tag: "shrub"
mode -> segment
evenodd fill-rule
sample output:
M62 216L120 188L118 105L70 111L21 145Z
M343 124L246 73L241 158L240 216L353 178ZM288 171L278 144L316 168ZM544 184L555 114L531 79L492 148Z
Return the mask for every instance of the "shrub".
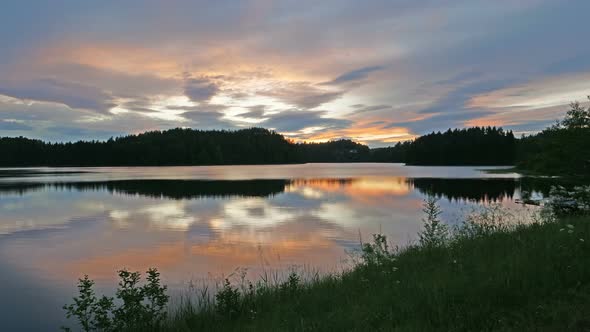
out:
M299 275L298 275L296 271L291 271L289 275L287 280L280 285L280 290L285 293L292 295L300 288L301 284L301 279Z
M547 200L547 204L556 214L560 215L583 214L590 213L590 186L577 186L569 190L562 186L552 186L549 193L549 197Z
M83 331L106 331L104 332L127 330L152 330L157 329L166 317L166 308L169 298L166 294L167 287L160 284L160 274L157 269L152 268L147 271L146 285L138 286L142 275L138 272L130 272L122 269L118 273L120 279L119 286L116 292L116 301L121 305L115 306L115 298L103 296L98 300L93 289L94 281L90 280L87 275L78 282L79 295L73 299L74 303L64 306L67 318L76 317ZM63 327L67 331L71 330L67 327Z
M448 227L438 218L442 212L435 197L429 196L423 203L423 211L426 217L422 219L424 228L424 230L419 232L419 237L420 245L424 247L431 248L444 245L448 239Z
M365 264L371 266L377 265L381 265L388 261L392 254L389 249L386 236L382 234L373 234L373 243L363 243L361 249L361 257L364 263Z
M221 315L225 317L231 318L237 314L240 310L240 300L241 296L240 292L238 288L231 285L230 281L226 278L221 289L216 295L216 311Z
M461 226L456 231L456 237L476 237L488 235L496 232L509 230L514 221L513 214L499 203L493 203L495 204L486 205L475 211L467 215Z
M108 297L97 298L93 289L94 281L89 279L88 275L85 275L84 278L80 279L78 285L79 296L73 299L74 303L63 307L66 312L66 318L76 317L79 323L84 331L110 331L112 328L112 322L110 318L110 314L114 306L113 299ZM64 327L63 330L70 331L70 328Z

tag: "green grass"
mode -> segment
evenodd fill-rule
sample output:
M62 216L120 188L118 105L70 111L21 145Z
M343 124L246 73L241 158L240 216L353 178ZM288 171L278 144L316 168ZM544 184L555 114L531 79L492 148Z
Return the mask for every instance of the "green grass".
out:
M413 246L397 252L374 264L360 264L348 272L338 275L328 275L303 283L293 274L291 280L275 286L258 285L240 292L237 287L227 285L217 297L224 305L209 303L199 306L185 304L166 324L166 330L175 331L590 331L590 217L570 217L553 223L539 224L499 230L491 234L457 238L445 246L432 248Z

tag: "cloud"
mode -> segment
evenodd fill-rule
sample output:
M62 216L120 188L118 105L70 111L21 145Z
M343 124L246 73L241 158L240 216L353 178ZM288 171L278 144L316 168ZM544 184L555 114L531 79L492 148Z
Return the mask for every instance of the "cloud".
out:
M439 114L435 114L419 121L399 122L394 122L388 126L389 128L404 127L409 129L413 132L421 134L425 134L434 131L444 131L450 128L464 127L465 123L474 119L491 115L494 112L482 110L465 110L459 109L453 112L444 112ZM489 124L481 123L479 125L487 125Z
M240 114L240 116L256 119L260 119L264 117L268 110L268 107L265 105L257 105L248 107L247 106L248 112Z
M387 110L393 109L391 105L387 105L383 104L381 105L374 105L370 106L362 105L358 107L354 107L358 105L355 105L352 107L356 108L355 113L362 113Z
M284 128L337 127L345 124L334 122L344 117L352 123L346 128L317 131L326 137L343 136L368 139L360 130L374 133L373 138L388 140L387 128L375 127L402 124L417 133L477 123L504 123L528 130L550 115L544 107L560 104L582 93L588 78L566 77L562 80L549 81L566 73L588 74L590 48L574 31L584 31L590 2L578 0L560 2L543 0L492 2L481 0L433 1L353 1L327 0L311 4L305 1L285 2L278 5L266 1L226 2L183 1L174 6L153 0L140 7L114 0L105 0L96 5L66 1L40 2L32 13L27 2L10 2L0 16L11 28L0 31L0 119L14 119L32 128L31 135L54 138L61 134L46 129L53 127L87 128L89 136L101 131L127 132L182 126L234 128L257 120ZM21 104L4 104L1 94L21 99ZM132 112L113 114L108 111L115 105ZM216 109L197 107L212 104ZM63 130L63 134L84 134ZM292 108L293 114L280 112ZM300 132L298 138L310 137ZM321 109L321 113L304 113Z
M52 126L45 129L54 133L56 136L67 137L71 139L77 139L84 140L90 137L97 139L105 139L111 137L126 135L128 133L118 131L90 129L82 127L64 126Z
M343 95L344 91L335 91L322 89L318 88L311 84L306 82L298 82L294 83L286 83L281 86L265 91L257 92L261 95L275 98L290 105L306 109L313 109L326 103L330 102L339 98Z
M167 78L159 76L154 72L141 74L125 72L73 63L52 62L37 65L31 69L32 73L22 73L20 74L50 77L58 77L62 81L80 82L104 91L108 91L113 95L120 98L145 98L150 96L159 95L181 94L183 82L178 78Z
M83 109L95 111L99 113L107 113L109 109L116 105L112 100L112 96L108 93L100 89L90 86L74 82L61 81L56 79L48 78L23 82L7 81L0 81L0 94L20 99L38 101L52 102L66 105L71 108L76 109Z
M32 127L27 125L20 122L4 120L3 120L1 121L0 122L0 131L29 131L33 129Z
M353 122L343 119L338 119L326 117L327 113L324 111L310 111L291 109L293 110L286 110L274 115L266 115L271 118L261 123L261 124L269 128L273 128L280 132L296 132L309 127L320 127L324 130L329 129L335 129L344 128L350 126Z
M465 126L474 126L491 125L514 128L518 128L524 131L530 131L533 127L537 130L541 130L563 117L569 108L568 104L536 108L517 107L502 109L491 109L477 117L465 121ZM583 103L583 105L588 105L588 103Z
M178 110L187 112L183 114L188 114L188 112L197 112L201 111L206 112L220 112L227 109L229 107L228 106L221 104L216 104L208 103L210 104L205 104L192 106L172 105L167 106L166 109L171 110Z
M356 82L366 79L371 73L383 70L386 67L380 66L369 66L371 67L366 67L354 70L343 74L328 82L321 83L324 85L338 85L347 83Z
M575 100L584 100L586 96L590 93L590 88L588 82L590 79L590 73L560 75L539 80L531 81L522 84L514 85L507 85L500 86L492 91L471 96L468 102L468 106L474 108L507 109L516 108L535 109L555 106L566 105Z
M442 86L459 84L468 82L478 78L482 77L482 73L478 71L467 71L465 72L461 72L449 78L445 78L436 82L435 83Z
M191 120L190 126L196 129L206 130L207 129L234 129L239 128L229 120L225 118L225 114L219 111L218 112L218 107L198 107L181 115L185 118Z
M184 92L186 96L190 98L192 101L200 103L207 102L220 91L219 86L214 82L207 78L204 77L196 79L192 78L187 78L185 81Z
M516 80L508 79L495 80L493 79L483 78L476 81L471 81L467 83L456 86L452 86L450 91L437 100L430 106L419 110L418 113L425 114L434 114L452 112L463 109L471 98L476 95L492 91L507 85L513 84Z
M411 130L400 125L394 125L387 121L375 121L367 123L354 123L347 127L338 129L326 130L321 130L307 134L304 133L301 138L313 141L324 141L336 139L347 138L353 139L374 146L379 146L390 145L396 142L412 139L416 137Z
M156 118L133 112L117 114L98 114L94 112L77 109L71 109L62 104L42 102L23 102L16 99L1 97L0 102L0 119L8 119L9 121L21 123L31 128L27 133L27 137L56 141L107 139L112 136L144 132L144 131L168 129L192 124L187 118L182 122ZM9 130L8 125L0 127L0 136L9 135L14 135L15 130Z

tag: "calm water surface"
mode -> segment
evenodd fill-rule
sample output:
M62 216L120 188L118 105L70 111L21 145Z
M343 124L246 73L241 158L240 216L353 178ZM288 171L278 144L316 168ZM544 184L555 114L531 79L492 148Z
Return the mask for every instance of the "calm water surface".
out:
M514 200L520 197L523 181L518 174L489 174L472 167L407 167L397 164L306 164L300 165L227 166L203 167L75 168L0 169L0 330L55 330L63 321L62 305L69 301L74 292L77 278L85 274L96 280L100 291L111 292L115 283L115 271L124 267L144 271L149 267L158 267L173 294L186 290L190 280L210 280L230 273L238 267L248 268L250 276L254 278L265 270L283 270L295 267L325 271L341 269L349 251L358 247L359 237L369 239L372 233L381 232L400 245L415 239L420 226L422 200L429 194L439 195L444 219L451 224L478 204L494 201L519 209Z

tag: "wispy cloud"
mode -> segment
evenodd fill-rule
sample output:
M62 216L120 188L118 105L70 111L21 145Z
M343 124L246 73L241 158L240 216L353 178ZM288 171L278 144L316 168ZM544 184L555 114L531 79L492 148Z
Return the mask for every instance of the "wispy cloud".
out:
M101 113L106 113L111 107L115 106L109 93L94 87L74 82L66 82L50 78L46 78L32 81L0 81L0 94L20 99L60 103L73 108L92 110Z
M313 109L319 106L337 99L343 95L343 91L335 91L319 88L307 82L297 82L293 83L287 83L275 88L275 86L265 91L258 92L261 95L275 98L290 105L302 108Z
M200 78L188 78L185 80L184 93L185 95L195 102L207 102L218 93L220 89L216 83L205 77Z
M29 131L33 129L32 127L22 123L23 122L19 122L7 120L3 120L1 121L0 122L0 130L11 131Z
M343 74L330 81L322 83L322 85L337 85L355 82L361 81L367 79L371 73L383 70L386 67L380 66L369 66L371 67L366 67L354 70Z
M331 130L345 128L353 123L349 120L332 118L326 117L327 112L323 111L309 111L292 109L294 110L286 110L274 115L270 115L268 120L261 123L261 124L270 128L274 128L282 132L297 132L309 127L320 127L324 130Z
M0 30L0 136L21 134L48 139L102 138L110 134L185 126L197 128L236 128L254 124L278 129L296 139L327 139L346 137L361 140L377 146L447 127L495 124L522 131L535 130L566 110L568 101L588 95L590 45L580 41L579 31L585 31L590 2L581 0L563 1L534 0L505 2L479 0L435 1L301 1L276 3L253 0L234 2L180 1L173 6L163 1L148 1L140 6L127 2L105 0L95 4L59 0L37 3L33 11L27 1L5 3L0 18L7 28Z

